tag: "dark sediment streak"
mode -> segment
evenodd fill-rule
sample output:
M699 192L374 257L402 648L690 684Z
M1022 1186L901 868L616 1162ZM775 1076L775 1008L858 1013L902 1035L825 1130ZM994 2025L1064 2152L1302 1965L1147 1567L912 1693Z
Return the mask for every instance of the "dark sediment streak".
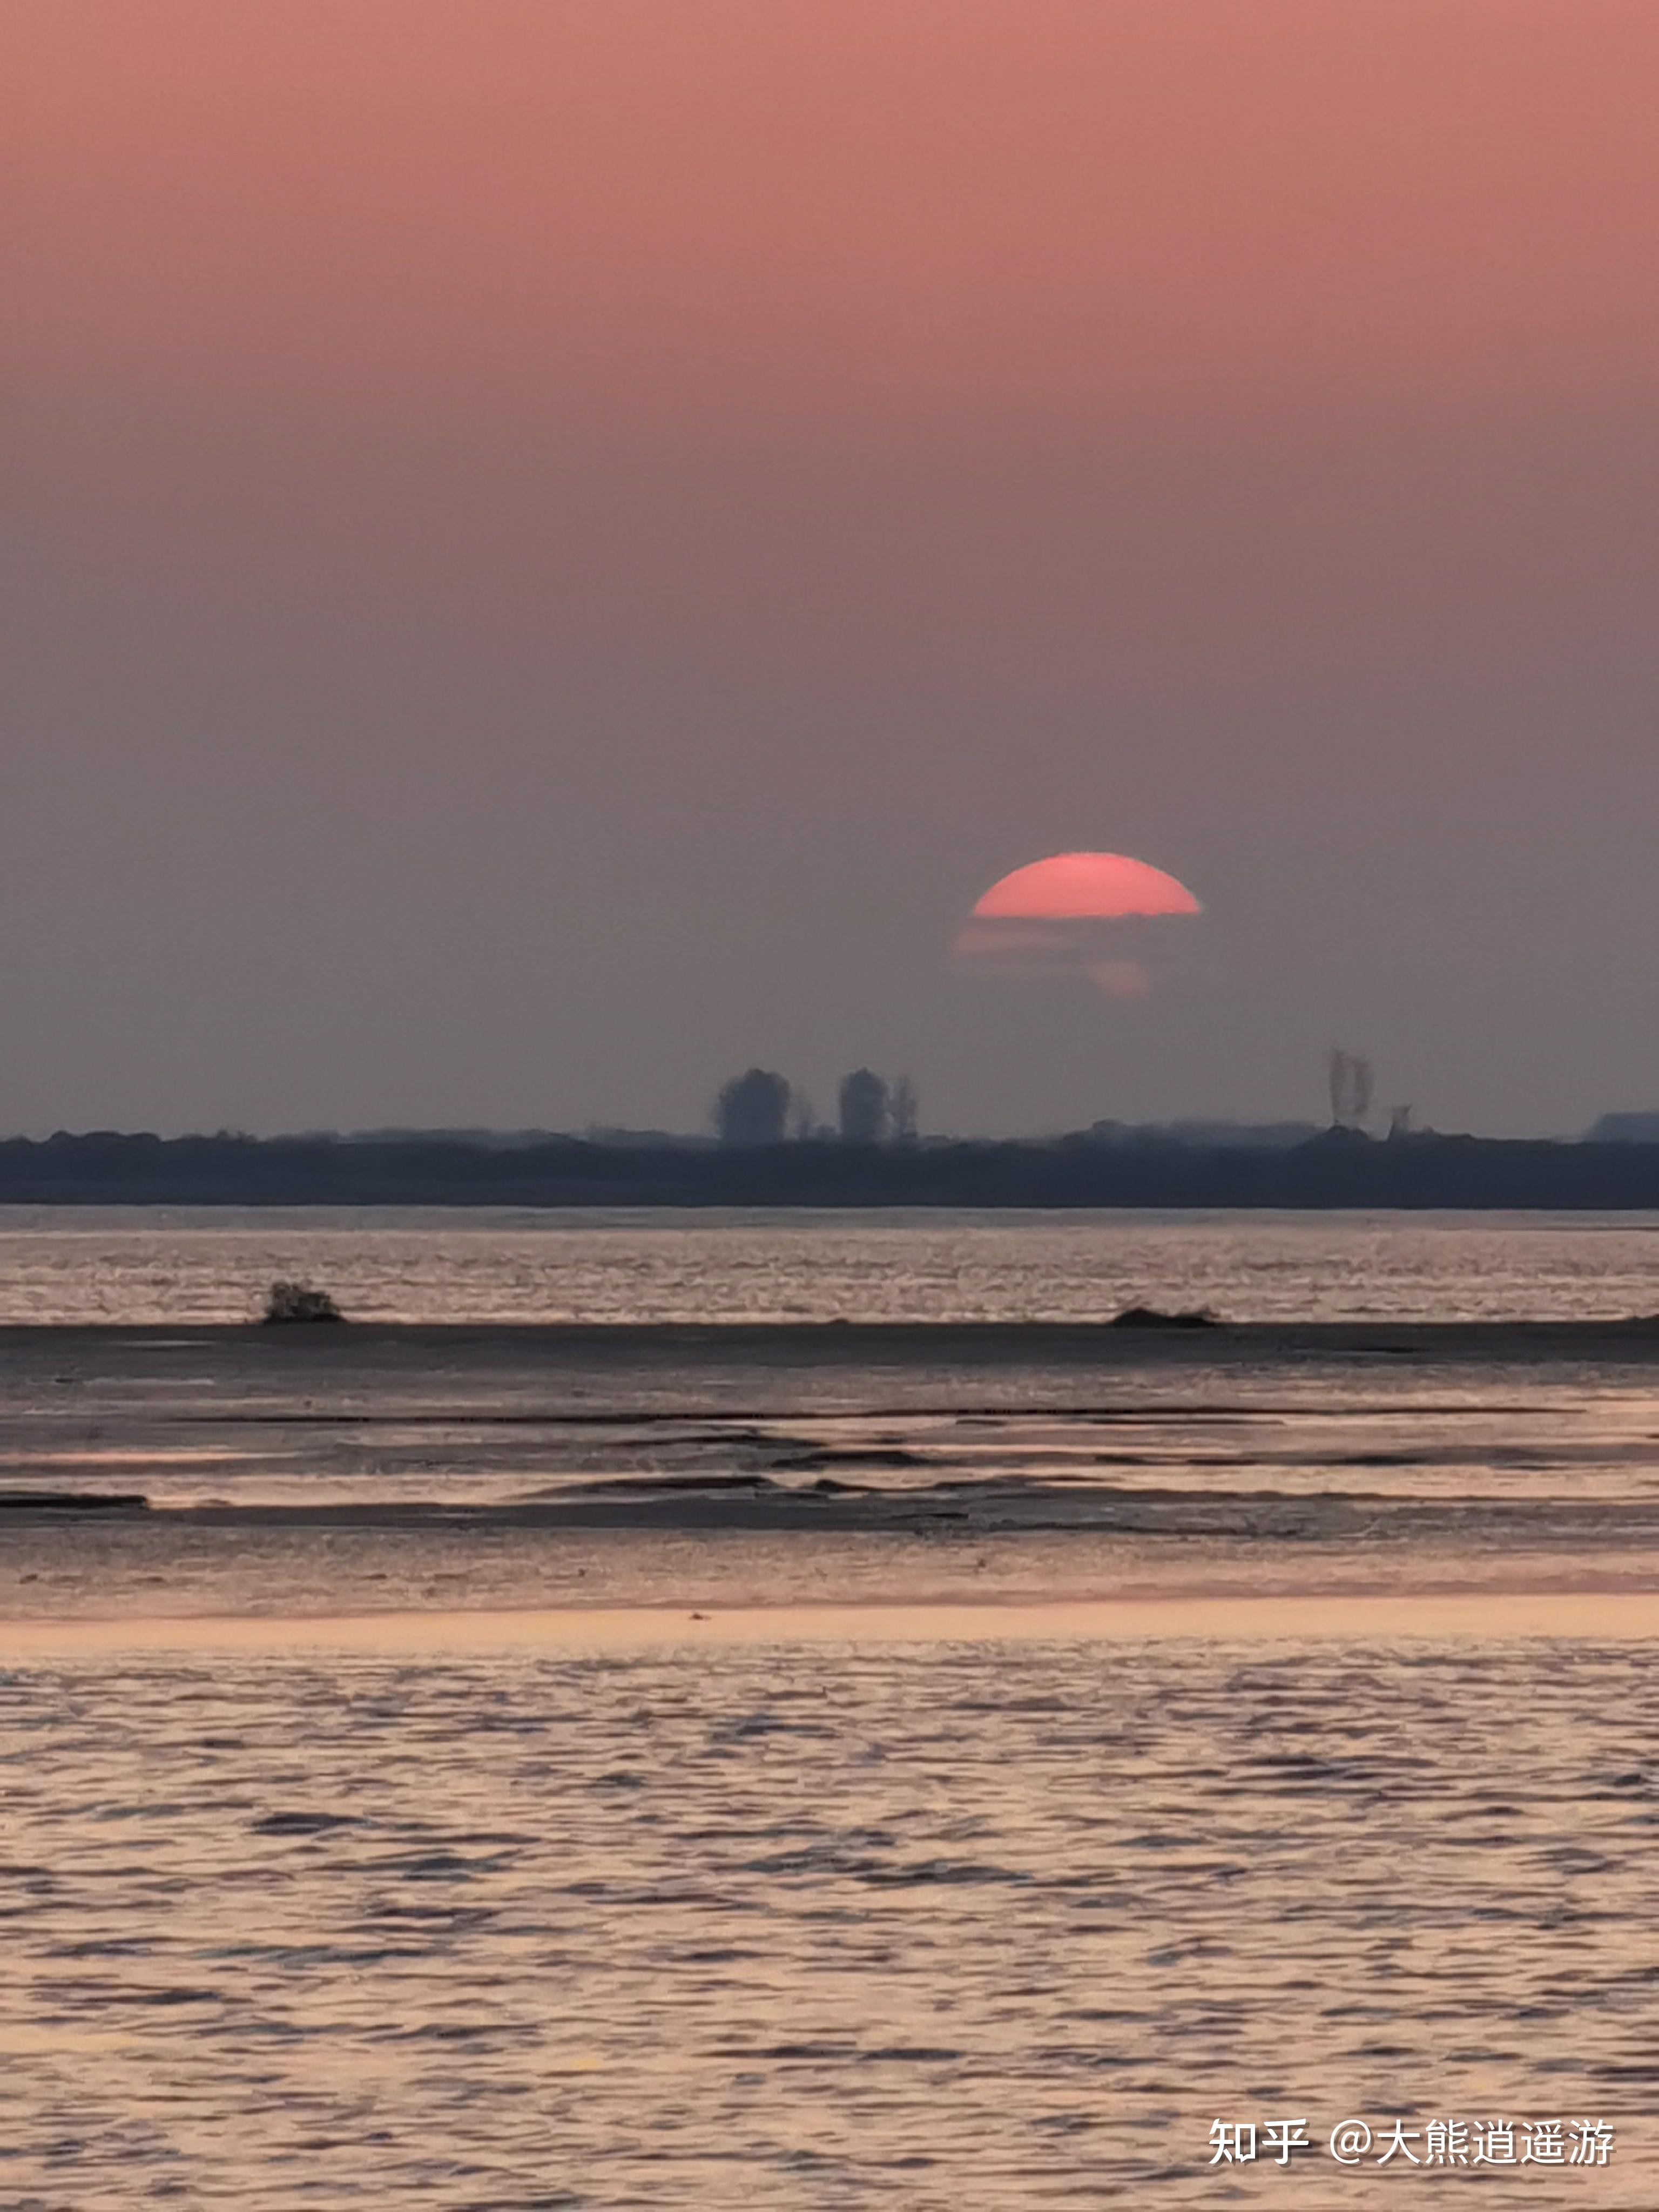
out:
M319 1378L343 1369L397 1370L422 1363L439 1373L542 1362L550 1369L829 1367L865 1370L1018 1367L1268 1366L1277 1360L1407 1359L1532 1364L1560 1361L1659 1362L1659 1315L1582 1321L1528 1321L1246 1322L1196 1328L1117 1328L1109 1316L1095 1324L1042 1322L666 1323L426 1324L362 1322L342 1328L264 1329L254 1324L0 1327L0 1370L84 1354L104 1364L133 1356L153 1368L160 1353L211 1354L228 1365L266 1376L284 1370Z
M1294 1494L1270 1490L1081 1489L1028 1482L948 1484L903 1492L791 1486L759 1480L657 1486L638 1481L514 1501L469 1504L372 1500L297 1504L214 1503L142 1516L148 1525L204 1530L429 1533L576 1535L605 1533L714 1537L750 1534L919 1537L979 1540L1041 1534L1377 1547L1486 1547L1500 1539L1505 1549L1612 1548L1636 1553L1659 1547L1659 1501L1516 1503L1486 1495L1449 1502L1393 1498L1365 1493ZM6 1518L14 1528L32 1517L21 1504Z
M0 1490L0 1513L48 1514L70 1513L78 1514L149 1510L149 1499L141 1493L113 1493L92 1491L59 1491L25 1489Z

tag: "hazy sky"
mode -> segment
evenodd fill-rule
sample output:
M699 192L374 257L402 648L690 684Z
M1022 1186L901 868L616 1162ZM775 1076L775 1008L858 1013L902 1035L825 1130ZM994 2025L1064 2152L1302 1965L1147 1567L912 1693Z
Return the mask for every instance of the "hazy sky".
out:
M1659 1103L1659 11L1651 0L9 0L0 27L7 696L0 796L0 1128L700 1121L721 1076L753 1059L782 1066L829 1106L837 1073L860 1060L915 1074L927 1127L1045 1128L1110 1115L1313 1113L1329 1042L1371 1050L1381 1090L1443 1126L1573 1129L1604 1107ZM1128 851L1180 876L1206 903L1192 953L1144 1000L1110 999L1077 978L962 974L948 949L974 897L1008 868L1070 847Z

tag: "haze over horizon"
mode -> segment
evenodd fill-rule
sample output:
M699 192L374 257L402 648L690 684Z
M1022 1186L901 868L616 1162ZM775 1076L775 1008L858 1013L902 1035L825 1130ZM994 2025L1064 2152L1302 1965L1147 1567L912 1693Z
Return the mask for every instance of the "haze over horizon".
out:
M926 1127L991 1133L1183 1116L1316 1117L1331 1042L1369 1051L1381 1090L1443 1128L1575 1133L1605 1109L1659 1105L1659 878L1650 853L1659 809L1659 142L1650 117L1659 12L1631 0L348 0L228 10L210 0L16 0L0 39L10 219L5 228L9 730L0 835L0 1127L701 1125L720 1080L753 1060L781 1067L830 1111L837 1076L860 1062L915 1078ZM951 947L977 897L1012 869L1076 848L1133 854L1193 890L1192 951L1143 996L1110 998L1080 975L963 973Z

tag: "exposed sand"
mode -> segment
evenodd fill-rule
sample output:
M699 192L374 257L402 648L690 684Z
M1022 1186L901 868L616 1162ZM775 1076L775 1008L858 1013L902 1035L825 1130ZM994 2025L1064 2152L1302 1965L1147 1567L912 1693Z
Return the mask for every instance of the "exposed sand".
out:
M1279 1595L1232 1598L1188 1594L1158 1599L1077 1602L757 1607L706 1612L678 1605L501 1612L398 1612L326 1618L152 1619L0 1624L0 1662L14 1664L142 1652L255 1654L369 1653L431 1657L501 1650L580 1653L720 1645L1006 1643L1041 1641L1381 1642L1495 1643L1544 1638L1615 1643L1659 1639L1659 1592L1536 1590L1401 1595Z

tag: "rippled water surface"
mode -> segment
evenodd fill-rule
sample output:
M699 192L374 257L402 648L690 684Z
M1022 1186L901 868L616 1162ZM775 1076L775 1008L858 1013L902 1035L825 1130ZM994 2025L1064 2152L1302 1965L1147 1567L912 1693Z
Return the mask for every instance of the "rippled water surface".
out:
M1548 1643L1468 1650L1027 1644L815 1648L581 1657L144 1659L0 1675L6 1815L1 2197L16 2206L101 2212L154 2202L289 2212L298 2206L891 2207L901 2212L1107 2203L1424 2204L1433 2178L1312 2166L1208 2169L1212 2119L1307 2114L1316 2138L1345 2117L1603 2117L1619 2137L1606 2172L1483 2173L1485 2205L1651 2207L1659 2020L1653 1960L1659 1686L1632 1650Z
M882 1212L356 1210L321 1212L0 1209L0 1322L234 1322L254 1313L273 1278L313 1276L356 1318L414 1321L1062 1320L1097 1320L1133 1302L1208 1307L1231 1320L1601 1318L1659 1310L1659 1218L1639 1215Z

